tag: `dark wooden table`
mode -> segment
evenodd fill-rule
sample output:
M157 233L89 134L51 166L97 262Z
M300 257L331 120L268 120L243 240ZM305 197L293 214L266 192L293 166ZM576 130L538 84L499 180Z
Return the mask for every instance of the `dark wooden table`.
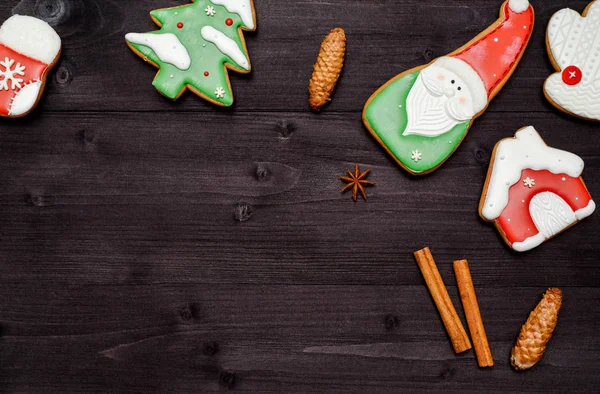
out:
M182 4L187 0L8 0L0 3L0 20L16 13L35 15L51 22L63 38L63 54L37 110L24 120L0 119L0 390L4 392L223 392L227 390L260 393L533 392L598 392L600 381L600 321L599 213L529 254L510 253L493 227L478 219L478 203L493 144L525 125L534 125L550 145L574 152L586 161L585 179L592 194L600 199L600 126L565 116L545 102L540 86L552 70L545 51L545 27L552 13L567 5L581 12L588 1L533 0L538 22L530 46L514 76L474 126L459 150L437 173L416 180L399 169L363 127L360 112L369 95L395 74L444 54L465 43L497 18L501 0L354 0L256 0L259 30L245 35L254 70L248 77L230 73L237 101L232 109L216 108L188 92L175 104L159 95L150 84L156 70L140 60L125 46L125 32L154 30L149 10ZM490 369L478 369L472 350L456 357L411 252L430 245L456 306L460 306L451 261L466 257L470 263L496 365ZM515 373L509 365L509 353L520 328L546 287L561 287L565 295L558 328L542 363L526 373ZM307 109L307 83L323 36L336 25L345 28L348 38L347 64L332 103L319 115ZM368 201L353 202L348 194L341 195L338 176L356 163L372 170Z

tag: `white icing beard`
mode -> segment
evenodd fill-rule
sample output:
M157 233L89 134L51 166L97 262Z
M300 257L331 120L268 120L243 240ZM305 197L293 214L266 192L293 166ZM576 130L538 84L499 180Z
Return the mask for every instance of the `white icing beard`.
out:
M465 83L455 74L439 66L431 65L421 71L407 98L406 106L408 122L403 135L418 135L428 137L436 137L450 131L457 125L473 118L475 114L472 97Z

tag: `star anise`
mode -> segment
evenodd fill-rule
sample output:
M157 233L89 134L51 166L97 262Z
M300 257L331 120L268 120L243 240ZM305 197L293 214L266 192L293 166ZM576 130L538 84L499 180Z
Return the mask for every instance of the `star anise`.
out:
M340 176L340 179L348 183L340 192L343 193L351 189L352 189L352 198L357 202L357 196L359 192L366 201L367 198L364 187L367 186L372 186L376 184L375 182L371 182L366 180L365 179L370 172L370 169L360 173L358 164L356 164L354 173L347 169L349 176Z

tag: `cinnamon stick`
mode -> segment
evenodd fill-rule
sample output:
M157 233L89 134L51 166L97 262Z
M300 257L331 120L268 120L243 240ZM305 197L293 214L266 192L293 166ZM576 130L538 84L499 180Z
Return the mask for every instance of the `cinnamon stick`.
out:
M467 259L454 262L454 268L456 279L468 325L479 366L482 367L490 367L494 365L494 362L487 338L476 295Z
M471 349L471 344L466 332L454 307L429 248L427 247L413 253L430 292L439 312L452 344L456 353L461 353L467 350Z

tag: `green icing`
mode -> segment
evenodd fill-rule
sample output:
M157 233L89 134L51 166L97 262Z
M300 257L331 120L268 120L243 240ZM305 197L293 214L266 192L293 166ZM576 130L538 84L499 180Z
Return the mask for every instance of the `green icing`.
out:
M190 4L176 7L154 10L149 14L160 23L161 29L149 33L154 34L174 33L186 49L191 59L191 66L186 70L181 70L174 65L161 61L151 48L140 44L128 43L140 53L143 58L151 61L159 66L159 70L153 82L153 86L164 95L172 99L176 98L187 85L198 92L201 96L226 106L231 106L234 100L225 63L236 72L249 72L231 58L219 50L216 45L203 39L201 35L201 29L205 26L211 26L233 39L249 61L248 54L238 29L245 26L238 14L228 12L224 6L217 5L207 0L195 0ZM216 12L214 16L208 16L205 10L208 6L214 7ZM217 88L224 89L224 98L217 98L215 92ZM225 23L228 18L234 21L230 27ZM182 23L183 27L179 28L177 23ZM209 76L204 76L207 71Z
M436 137L428 137L416 135L402 136L407 124L406 100L411 89L416 81L420 71L416 71L405 75L393 81L372 98L365 109L364 117L368 125L398 161L415 174L430 171L445 161L459 145L469 128L470 122L460 123L448 132ZM415 149L422 153L422 159L417 162L411 159L412 153Z

